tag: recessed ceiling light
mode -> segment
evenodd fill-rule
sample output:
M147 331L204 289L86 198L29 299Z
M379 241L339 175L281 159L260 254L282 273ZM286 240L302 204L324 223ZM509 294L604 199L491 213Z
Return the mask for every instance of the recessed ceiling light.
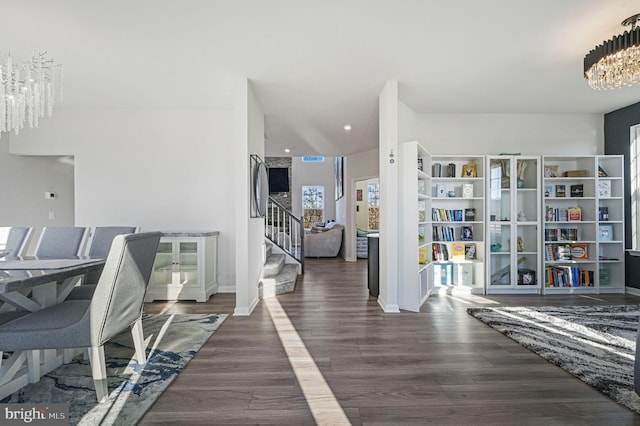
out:
M284 152L289 153L291 150L289 148L285 148L284 151Z
M350 124L346 124L345 126L344 124L344 130L346 131L350 131L352 128Z

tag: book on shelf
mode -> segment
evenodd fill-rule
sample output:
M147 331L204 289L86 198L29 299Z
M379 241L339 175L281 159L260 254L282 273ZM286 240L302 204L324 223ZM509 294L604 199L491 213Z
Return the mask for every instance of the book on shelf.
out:
M453 263L443 263L439 264L435 264L433 269L434 273L434 284L436 285L449 286L454 285L453 267Z
M566 186L562 184L563 185L556 185L555 188L555 196L558 197L565 197L566 195Z
M611 180L599 180L597 184L597 189L598 197L601 198L610 198L611 196Z
M567 209L568 219L568 221L580 221L582 220L581 213L581 208L579 207L572 207Z
M608 207L604 206L602 206L598 208L598 220L601 221L608 221L609 219Z
M436 184L435 189L435 196L440 198L447 197L447 195L446 186L443 184Z
M419 157L417 159L417 167L419 171L424 171L423 158Z
M466 244L465 245L465 260L475 260L476 258L476 245L473 243L468 243Z
M420 244L424 244L426 241L426 231L424 226L419 226L418 229L418 243Z
M572 260L588 260L588 244L584 243L573 243L571 246L571 256Z
M474 238L473 226L469 225L465 226L461 226L461 239L464 241L472 241Z
M461 260L465 259L465 244L463 243L459 243L455 242L451 244L452 258L454 260Z
M419 264L427 264L428 262L428 256L427 249L426 247L422 247L418 249L419 260L418 258Z
M598 240L601 241L613 241L614 238L613 227L612 225L599 225L599 236Z
M575 198L576 197L583 197L584 192L583 185L584 184L572 184L574 185L570 185L570 196Z
M448 261L449 259L449 255L448 251L447 246L446 244L434 243L432 246L432 259L435 261Z
M468 222L471 222L476 220L475 216L476 210L475 208L465 208L464 213L464 220Z
M463 184L461 188L462 197L465 198L473 198L474 196L474 188L473 184Z
M599 269L599 285L604 286L610 285L609 284L609 270L607 269L603 268Z
M455 177L456 175L456 167L455 163L449 163L447 168L448 170L448 176L451 177Z
M545 228L545 241L575 241L580 239L579 236L578 228Z
M572 260L572 254L571 247L570 243L565 245L558 245L557 248L557 260Z
M544 196L547 197L555 197L554 185L546 185L545 187Z

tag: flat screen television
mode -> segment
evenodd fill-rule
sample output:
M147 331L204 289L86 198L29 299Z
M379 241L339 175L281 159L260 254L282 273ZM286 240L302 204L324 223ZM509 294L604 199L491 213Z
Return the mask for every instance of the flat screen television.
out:
M289 186L289 181L288 168L268 168L269 182L269 192L270 194L290 191Z

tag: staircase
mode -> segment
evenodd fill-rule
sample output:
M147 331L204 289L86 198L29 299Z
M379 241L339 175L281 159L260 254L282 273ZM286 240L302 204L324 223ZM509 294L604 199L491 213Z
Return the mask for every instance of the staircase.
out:
M267 242L266 255L266 260L263 269L263 277L260 282L258 288L260 299L273 297L277 295L294 291L297 278L299 265L297 264L286 264L285 261L287 255L283 253L273 253L274 244Z

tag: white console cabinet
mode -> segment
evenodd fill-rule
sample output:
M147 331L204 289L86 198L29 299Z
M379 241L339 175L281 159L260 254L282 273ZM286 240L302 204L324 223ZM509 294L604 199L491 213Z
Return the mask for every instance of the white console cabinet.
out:
M218 232L163 232L159 245L148 290L144 301L149 302L156 300L195 300L199 302L205 302L218 290L217 275L217 243Z

